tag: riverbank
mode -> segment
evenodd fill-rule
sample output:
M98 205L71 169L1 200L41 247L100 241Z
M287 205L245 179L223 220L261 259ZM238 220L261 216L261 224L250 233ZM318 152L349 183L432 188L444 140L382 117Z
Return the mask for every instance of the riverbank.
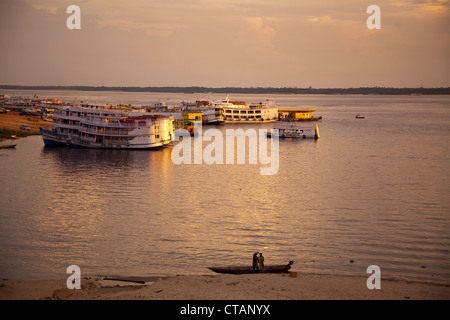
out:
M144 283L117 281L98 279L81 279L81 289L68 290L66 286L66 279L60 280L32 280L28 281L10 280L1 280L0 285L0 300L406 300L450 300L450 285L391 279L381 279L381 289L368 290L366 283L367 277L315 274L304 274L298 273L295 278L287 274L266 274L232 275L223 274L211 275L197 275L150 278Z
M42 127L46 128L50 128L52 123L51 121L45 121L40 118L35 116L21 115L15 112L9 112L7 113L0 114L0 138L7 139L14 135L18 137L23 137L35 134L39 134L40 132L39 128ZM29 127L29 130L25 130L21 129L21 125L25 125Z

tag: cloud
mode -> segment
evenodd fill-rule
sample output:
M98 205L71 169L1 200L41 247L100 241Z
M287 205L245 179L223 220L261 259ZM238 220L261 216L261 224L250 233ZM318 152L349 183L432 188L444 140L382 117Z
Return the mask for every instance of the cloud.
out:
M271 42L274 38L276 35L276 31L272 28L268 26L264 25L264 19L261 17L247 17L249 18L244 18L244 19L248 26L250 26L250 30L253 31L257 38L259 43L263 43L267 44Z
M382 16L382 30L375 31L366 29L367 8L374 1L364 0L323 1L309 0L214 0L136 0L132 1L78 0L69 3L58 0L1 0L0 5L0 37L5 44L2 48L0 83L35 84L136 85L275 86L324 86L397 85L448 85L450 81L448 29L449 1L384 0L379 2ZM82 30L70 31L66 28L67 6L75 3L81 7Z

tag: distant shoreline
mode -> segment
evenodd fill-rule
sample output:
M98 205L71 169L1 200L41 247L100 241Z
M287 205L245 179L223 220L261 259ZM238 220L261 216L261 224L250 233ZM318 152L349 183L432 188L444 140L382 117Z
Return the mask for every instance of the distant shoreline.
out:
M343 95L352 94L375 95L450 95L450 87L430 88L404 88L382 87L337 88L321 88L273 87L213 87L191 86L186 87L176 86L150 87L114 86L34 86L12 85L0 85L0 89L5 90L61 90L84 91L105 91L128 92L153 92L176 93L221 93L226 94L230 93L237 94L334 94Z

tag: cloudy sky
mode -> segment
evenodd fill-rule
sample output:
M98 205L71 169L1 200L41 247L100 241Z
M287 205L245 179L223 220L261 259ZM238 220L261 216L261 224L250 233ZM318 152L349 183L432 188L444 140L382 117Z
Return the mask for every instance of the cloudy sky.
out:
M315 87L313 88L376 86L412 87L450 87L450 0L233 0L0 0L0 84L41 85L148 86L182 86ZM66 8L71 5L78 5L81 9L81 30L68 30ZM381 30L369 30L365 22L370 15L365 11L373 3L381 8Z

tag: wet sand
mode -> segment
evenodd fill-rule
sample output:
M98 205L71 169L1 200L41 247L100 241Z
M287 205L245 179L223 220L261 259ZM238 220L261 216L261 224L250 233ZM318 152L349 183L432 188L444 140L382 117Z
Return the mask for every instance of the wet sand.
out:
M298 273L296 277L292 277L288 274L266 274L232 275L221 274L213 275L196 275L150 278L143 284L131 282L104 280L100 278L81 279L81 289L67 289L66 280L31 280L27 281L11 280L1 280L0 285L0 300L173 300L446 300L450 299L450 285L390 279L381 279L381 289L368 289L366 284L367 278L363 277L315 274L304 274Z

